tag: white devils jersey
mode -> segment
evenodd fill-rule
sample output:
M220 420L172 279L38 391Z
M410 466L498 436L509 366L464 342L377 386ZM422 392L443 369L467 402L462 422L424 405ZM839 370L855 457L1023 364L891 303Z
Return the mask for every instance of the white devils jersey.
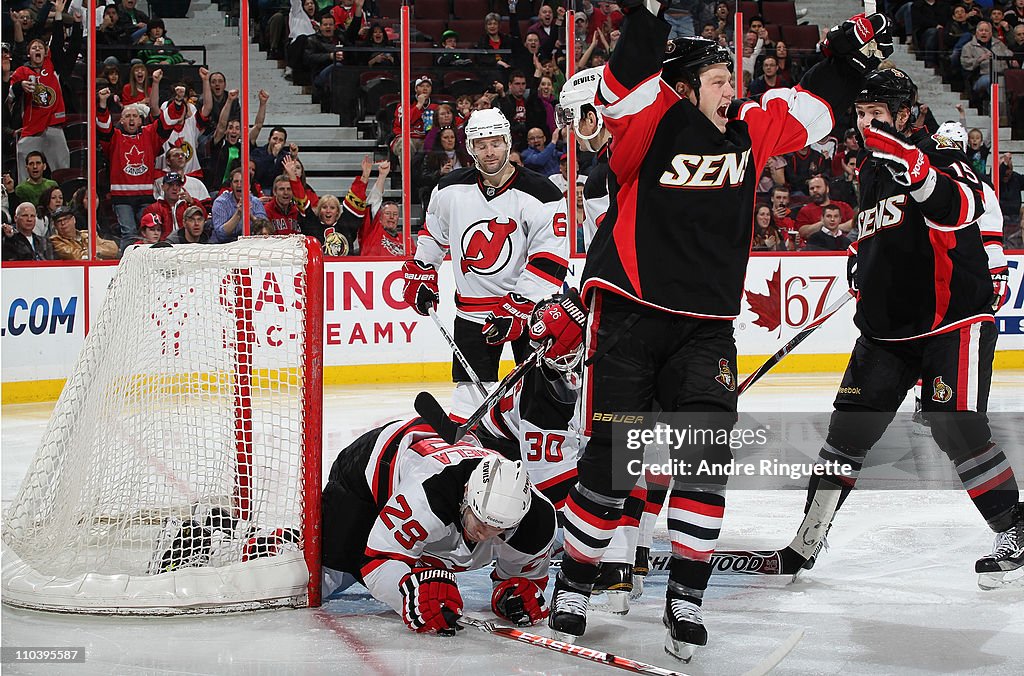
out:
M486 445L488 435L511 441L518 446L521 459L535 488L545 495L557 509L561 509L570 489L577 481L577 462L580 444L579 425L576 416L576 392L569 389L560 376L555 380L547 380L542 368L533 368L481 421L481 438Z
M548 178L518 167L501 187L485 186L476 167L455 170L441 180L430 197L423 229L418 237L416 259L439 268L446 252L450 252L454 271L457 315L480 324L508 293L515 292L535 302L560 291L566 275L570 241L564 196Z
M453 445L442 440L420 418L391 423L380 429L364 469L364 476L377 504L383 504L368 537L361 574L365 585L374 597L402 613L401 579L414 567L431 566L458 572L488 567L495 561L492 579L523 577L539 581L547 579L551 547L555 531L555 511L550 502L534 487L530 509L520 525L491 540L473 544L466 542L461 530L461 510L468 478L481 459L497 453L465 440Z

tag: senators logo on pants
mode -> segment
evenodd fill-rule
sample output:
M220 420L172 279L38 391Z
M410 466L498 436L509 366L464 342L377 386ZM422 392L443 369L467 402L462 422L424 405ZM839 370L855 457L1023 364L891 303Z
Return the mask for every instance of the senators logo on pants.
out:
M932 400L936 402L943 403L949 402L953 396L953 389L944 383L941 376L936 376L933 382L933 391Z
M487 221L478 221L467 228L462 237L463 255L460 268L463 274L471 272L481 275L492 275L501 271L512 258L513 248L510 236L519 226L511 217L504 222L494 218Z
M736 387L735 378L731 370L728 360L724 358L719 360L719 365L720 373L714 379L724 386L730 392L735 391Z

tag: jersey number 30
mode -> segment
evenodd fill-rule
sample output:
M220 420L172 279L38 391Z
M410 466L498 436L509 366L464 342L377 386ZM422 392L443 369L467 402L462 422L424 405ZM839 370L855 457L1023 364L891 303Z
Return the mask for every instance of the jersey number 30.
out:
M537 462L542 460L553 463L561 462L563 458L562 445L565 439L564 435L556 434L545 434L538 432L528 432L523 435L529 446L526 457L526 461Z
M398 506L387 505L381 510L380 519L388 529L392 531L396 541L407 550L411 550L416 543L426 538L427 532L417 520L408 520L412 515L412 511L404 495L399 494L393 497Z

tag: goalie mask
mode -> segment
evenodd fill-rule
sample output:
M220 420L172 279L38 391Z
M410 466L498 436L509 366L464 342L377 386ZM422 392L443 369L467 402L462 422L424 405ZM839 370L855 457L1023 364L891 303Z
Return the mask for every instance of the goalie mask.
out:
M560 92L558 103L555 109L555 119L557 127L564 129L571 125L576 136L582 142L588 142L598 136L603 128L603 116L595 100L602 77L603 67L596 67L583 70L577 73L564 84ZM592 133L584 134L579 127L579 123L590 113L595 113L596 125ZM580 143L590 150L595 151L590 143Z
M465 125L466 149L473 158L476 166L479 171L487 176L494 176L500 174L508 164L511 151L511 131L510 124L501 111L497 109L492 108L473 111ZM480 160L477 156L473 141L492 137L501 137L505 140L506 146L504 160L495 172L487 172L482 165Z
M529 510L532 498L531 486L527 473L521 461L512 461L497 455L484 458L472 472L466 485L465 504L472 512L475 517L484 524L498 529L509 529L518 525Z

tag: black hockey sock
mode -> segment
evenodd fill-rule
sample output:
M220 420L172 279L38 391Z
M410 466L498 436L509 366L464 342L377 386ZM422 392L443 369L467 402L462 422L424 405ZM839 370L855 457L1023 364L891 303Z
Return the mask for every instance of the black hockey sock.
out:
M993 531L1000 532L1007 530L1013 523L1015 515L1015 508L1019 500L1019 490L1013 471L1004 453L996 443L989 443L955 462L958 475L976 507Z

